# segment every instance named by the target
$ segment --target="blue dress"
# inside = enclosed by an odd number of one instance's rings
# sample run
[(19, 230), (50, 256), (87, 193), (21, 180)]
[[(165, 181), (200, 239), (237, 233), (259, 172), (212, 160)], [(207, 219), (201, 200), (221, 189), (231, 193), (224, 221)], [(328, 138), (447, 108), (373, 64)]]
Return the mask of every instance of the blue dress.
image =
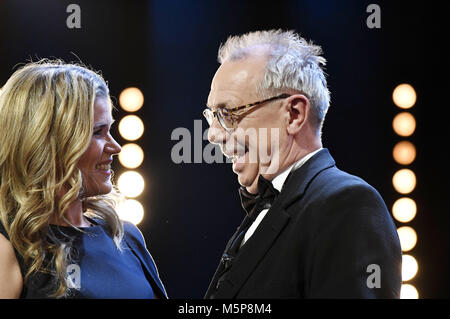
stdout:
[[(71, 261), (67, 266), (67, 283), (69, 288), (67, 298), (131, 298), (135, 299), (148, 298), (168, 298), (161, 281), (155, 264), (145, 245), (142, 235), (136, 226), (124, 221), (124, 237), (121, 244), (121, 250), (119, 250), (109, 234), (107, 226), (100, 219), (89, 219), (94, 225), (90, 227), (82, 228), (83, 232), (79, 232), (69, 227), (50, 225), (50, 230), (59, 236), (74, 238), (71, 254)], [(48, 298), (55, 288), (57, 283), (56, 277), (48, 273), (34, 273), (23, 287), (21, 298)], [(23, 264), (23, 259), (16, 253), (24, 276), (26, 268)], [(6, 232), (0, 222), (0, 232), (8, 238)]]

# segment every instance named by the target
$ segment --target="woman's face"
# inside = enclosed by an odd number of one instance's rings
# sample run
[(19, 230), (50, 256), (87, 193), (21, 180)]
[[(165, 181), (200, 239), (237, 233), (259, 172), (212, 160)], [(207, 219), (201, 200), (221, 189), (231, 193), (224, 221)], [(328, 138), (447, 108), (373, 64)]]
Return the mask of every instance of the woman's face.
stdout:
[(100, 97), (95, 100), (94, 109), (94, 118), (93, 133), (89, 147), (82, 156), (78, 162), (78, 166), (82, 173), (83, 179), (84, 196), (86, 197), (110, 193), (112, 189), (111, 174), (111, 164), (113, 159), (113, 155), (117, 155), (121, 151), (121, 147), (113, 138), (110, 133), (110, 128), (113, 122), (111, 111), (111, 107), (108, 99), (104, 97)]

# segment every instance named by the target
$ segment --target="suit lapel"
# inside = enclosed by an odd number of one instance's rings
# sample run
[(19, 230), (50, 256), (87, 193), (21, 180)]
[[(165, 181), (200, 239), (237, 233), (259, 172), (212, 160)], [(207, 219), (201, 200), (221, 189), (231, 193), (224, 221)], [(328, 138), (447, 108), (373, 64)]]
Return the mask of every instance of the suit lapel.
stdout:
[(159, 276), (156, 270), (156, 265), (152, 257), (149, 253), (148, 256), (142, 256), (139, 252), (139, 250), (134, 243), (134, 241), (129, 239), (126, 232), (124, 235), (124, 240), (130, 250), (137, 258), (139, 260), (142, 267), (145, 275), (147, 279), (151, 284), (151, 285), (154, 290), (155, 295), (166, 299), (168, 298), (167, 293), (163, 284), (159, 277)]
[(299, 200), (303, 195), (307, 187), (316, 176), (324, 170), (335, 166), (335, 162), (329, 152), (325, 147), (312, 157), (301, 167), (293, 172), (291, 174), (286, 181), (284, 186), (280, 195), (283, 194), (283, 207), (288, 208), (293, 203)]
[[(237, 294), (245, 282), (273, 244), (276, 239), (283, 230), (290, 219), (290, 216), (286, 209), (293, 203), (300, 199), (309, 184), (314, 177), (322, 171), (335, 165), (334, 161), (326, 148), (317, 153), (302, 166), (291, 174), (285, 184), (281, 192), (252, 236), (243, 246), (236, 257), (231, 268), (224, 281), (214, 296), (219, 299), (230, 298), (235, 298)], [(228, 243), (227, 249), (239, 233), (244, 221)], [(217, 271), (211, 284), (216, 282)], [(210, 285), (207, 295), (208, 296), (212, 288)]]
[[(221, 275), (224, 268), (224, 265), (221, 258), (221, 261), (218, 266), (212, 280), (211, 281), (207, 291), (205, 295), (205, 298), (209, 298), (213, 292), (215, 286)], [(248, 221), (249, 218), (247, 214), (243, 221), (237, 229), (236, 231), (228, 242), (222, 256), (227, 252), (229, 251), (230, 247), (234, 241), (241, 232)]]
[(215, 294), (215, 298), (234, 298), (236, 294), (257, 265), (264, 256), (289, 220), (289, 215), (283, 210), (276, 210), (274, 206), (272, 206), (258, 228), (249, 240), (243, 246), (235, 258), (233, 264), (226, 277), (226, 280), (221, 284), (220, 288)]

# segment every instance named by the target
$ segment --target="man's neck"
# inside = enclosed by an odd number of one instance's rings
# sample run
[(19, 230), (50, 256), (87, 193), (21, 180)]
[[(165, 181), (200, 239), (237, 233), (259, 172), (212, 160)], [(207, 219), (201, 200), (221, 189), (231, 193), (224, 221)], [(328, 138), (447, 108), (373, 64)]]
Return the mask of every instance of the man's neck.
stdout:
[(280, 161), (279, 169), (274, 173), (268, 174), (260, 171), (260, 174), (265, 178), (271, 181), (277, 176), (283, 172), (295, 163), (309, 154), (321, 148), (323, 143), (319, 142), (307, 148), (297, 148), (291, 147), (289, 151), (285, 157)]
[[(265, 172), (261, 173), (262, 170), (260, 168), (260, 174), (265, 178), (270, 181), (272, 181), (279, 175), (294, 164), (296, 163), (309, 154), (322, 148), (322, 144), (320, 143), (314, 147), (307, 149), (302, 149), (295, 152), (290, 151), (281, 163), (281, 160), (279, 166), (275, 173), (266, 174)], [(258, 176), (250, 187), (246, 187), (247, 191), (253, 194), (256, 194), (258, 190), (257, 188), (259, 176)]]

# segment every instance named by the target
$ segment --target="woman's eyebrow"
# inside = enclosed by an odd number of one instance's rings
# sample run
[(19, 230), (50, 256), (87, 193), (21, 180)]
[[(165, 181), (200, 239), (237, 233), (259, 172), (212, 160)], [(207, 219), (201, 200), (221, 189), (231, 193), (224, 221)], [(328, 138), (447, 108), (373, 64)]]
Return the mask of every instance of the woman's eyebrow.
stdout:
[(115, 121), (114, 118), (112, 121), (108, 123), (102, 122), (96, 124), (95, 123), (94, 128), (106, 127), (105, 126), (107, 127), (112, 125)]

